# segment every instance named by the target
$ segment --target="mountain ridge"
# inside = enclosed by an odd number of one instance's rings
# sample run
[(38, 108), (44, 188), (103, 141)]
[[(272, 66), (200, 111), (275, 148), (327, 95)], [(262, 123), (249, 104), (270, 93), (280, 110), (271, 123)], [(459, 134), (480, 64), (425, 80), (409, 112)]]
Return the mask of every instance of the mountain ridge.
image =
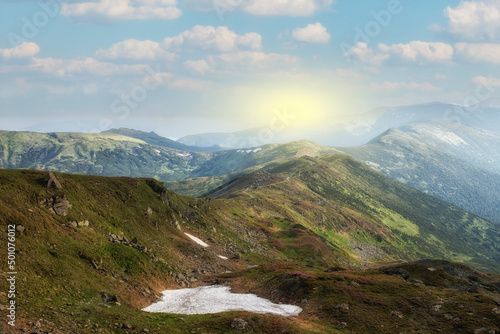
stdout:
[[(500, 191), (500, 163), (500, 136), (495, 133), (454, 123), (440, 121), (420, 124), (389, 130), (375, 138), (367, 144), (359, 147), (337, 148), (337, 149), (354, 157), (388, 176), (454, 204), (458, 205), (469, 211), (496, 222), (500, 222)], [(478, 146), (478, 137), (482, 140)]]

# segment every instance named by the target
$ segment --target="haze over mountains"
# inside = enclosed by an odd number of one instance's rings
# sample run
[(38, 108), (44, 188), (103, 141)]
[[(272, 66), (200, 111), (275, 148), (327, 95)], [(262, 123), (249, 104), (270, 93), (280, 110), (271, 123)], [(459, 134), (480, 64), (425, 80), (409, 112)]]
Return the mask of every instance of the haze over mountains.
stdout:
[(345, 138), (351, 144), (371, 139), (367, 144), (359, 146), (337, 147), (328, 147), (305, 141), (283, 144), (259, 145), (255, 147), (222, 151), (222, 146), (230, 146), (256, 130), (234, 134), (229, 137), (212, 136), (221, 140), (209, 142), (210, 147), (187, 146), (186, 144), (204, 145), (197, 141), (180, 140), (176, 142), (156, 134), (126, 129), (113, 129), (100, 134), (58, 133), (0, 132), (0, 167), (51, 170), (72, 173), (114, 176), (153, 177), (168, 183), (170, 189), (191, 196), (200, 196), (244, 173), (268, 162), (307, 155), (317, 157), (331, 153), (342, 152), (350, 155), (392, 178), (456, 205), (494, 222), (500, 222), (500, 132), (494, 132), (500, 125), (500, 110), (492, 109), (460, 116), (463, 122), (458, 122), (458, 114), (448, 115), (451, 120), (444, 120), (439, 118), (454, 107), (446, 104), (428, 104), (388, 109), (381, 108), (339, 123), (331, 132), (330, 142), (336, 142), (336, 137)]
[(447, 121), (496, 132), (500, 132), (500, 108), (481, 108), (474, 106), (467, 108), (460, 106), (436, 102), (426, 104), (397, 107), (385, 107), (377, 108), (365, 113), (345, 115), (341, 115), (331, 118), (322, 120), (312, 125), (299, 127), (294, 127), (292, 116), (287, 125), (274, 131), (271, 136), (262, 136), (262, 128), (230, 133), (211, 133), (186, 136), (177, 140), (181, 143), (188, 145), (207, 147), (215, 145), (227, 148), (237, 148), (257, 146), (264, 144), (286, 142), (294, 140), (307, 139), (328, 146), (356, 146), (364, 144), (391, 128), (399, 128), (406, 125), (440, 120)]

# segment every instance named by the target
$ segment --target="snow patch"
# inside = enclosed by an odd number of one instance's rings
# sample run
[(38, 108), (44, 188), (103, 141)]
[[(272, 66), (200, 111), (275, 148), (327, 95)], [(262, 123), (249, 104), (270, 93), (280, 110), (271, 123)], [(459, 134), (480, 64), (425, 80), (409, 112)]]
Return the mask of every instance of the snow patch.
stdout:
[(206, 286), (203, 287), (175, 290), (167, 290), (162, 292), (163, 296), (162, 300), (147, 307), (142, 311), (157, 313), (190, 314), (210, 314), (233, 311), (245, 311), (263, 314), (268, 313), (284, 316), (297, 316), (303, 311), (299, 306), (280, 304), (275, 304), (268, 300), (252, 294), (234, 294), (230, 292), (230, 287), (224, 286)]
[(242, 149), (235, 151), (238, 153), (245, 153), (247, 154), (252, 153), (256, 153), (262, 150), (262, 148), (257, 148), (257, 149), (241, 150)]
[(194, 236), (187, 233), (183, 233), (191, 239), (196, 243), (202, 246), (203, 247), (209, 247), (209, 245), (204, 242), (200, 239)]
[(217, 255), (218, 257), (224, 260), (228, 260), (228, 257), (223, 256), (221, 255)]
[(437, 129), (432, 132), (431, 133), (439, 139), (443, 141), (453, 145), (458, 146), (461, 144), (468, 145), (463, 139), (454, 133), (442, 131)]

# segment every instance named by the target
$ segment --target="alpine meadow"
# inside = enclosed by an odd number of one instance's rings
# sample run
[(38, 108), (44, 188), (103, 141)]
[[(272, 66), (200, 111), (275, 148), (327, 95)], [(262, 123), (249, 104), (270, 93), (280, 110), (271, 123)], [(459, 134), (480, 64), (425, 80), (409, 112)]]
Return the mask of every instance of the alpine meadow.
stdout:
[(0, 333), (13, 334), (148, 334), (240, 334), (421, 333), (500, 334), (500, 65), (500, 0), (449, 0), (443, 1), (377, 0), (3, 0), (0, 9)]

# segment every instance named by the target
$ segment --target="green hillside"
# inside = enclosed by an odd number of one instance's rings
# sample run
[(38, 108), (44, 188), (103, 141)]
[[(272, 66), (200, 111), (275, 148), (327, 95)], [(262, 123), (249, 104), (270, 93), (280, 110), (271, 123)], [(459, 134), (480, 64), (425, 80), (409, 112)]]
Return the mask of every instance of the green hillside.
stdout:
[[(385, 262), (386, 258), (375, 259), (365, 258), (355, 248), (366, 249), (372, 231), (378, 231), (391, 258), (420, 258), (416, 251), (432, 253), (424, 248), (425, 243), (414, 245), (408, 254), (398, 247), (398, 233), (392, 240), (388, 230), (374, 218), (366, 218), (366, 211), (355, 212), (355, 190), (359, 185), (354, 173), (365, 172), (361, 177), (373, 177), (379, 180), (366, 179), (374, 185), (359, 194), (365, 201), (386, 179), (344, 156), (327, 156), (322, 159), (302, 158), (268, 166), (268, 172), (256, 172), (232, 182), (219, 196), (233, 199), (191, 199), (168, 191), (156, 180), (55, 174), (56, 180), (47, 178), (48, 172), (0, 170), (0, 224), (5, 229), (16, 224), (17, 331), (2, 323), (4, 332), (93, 333), (241, 333), (230, 326), (235, 318), (242, 318), (248, 324), (247, 331), (255, 333), (330, 333), (343, 332), (392, 333), (395, 325), (404, 332), (422, 328), (430, 332), (446, 331), (471, 332), (478, 328), (497, 330), (499, 315), (494, 313), (499, 275), (478, 273), (474, 270), (448, 262), (429, 264), (439, 268), (431, 273), (424, 264), (399, 264), (394, 267), (360, 271), (360, 267)], [(216, 315), (190, 316), (145, 313), (139, 310), (154, 301), (162, 290), (199, 285), (203, 283), (228, 283), (237, 292), (253, 292), (277, 302), (295, 303), (305, 310), (300, 316), (292, 319), (244, 312), (230, 312)], [(319, 189), (312, 190), (302, 183), (302, 178), (320, 178), (327, 174), (317, 174), (314, 167), (325, 163), (335, 163), (338, 172), (322, 183), (328, 186), (334, 178), (344, 178), (337, 188), (347, 195), (339, 198), (339, 193), (322, 195), (328, 202), (319, 202)], [(497, 269), (491, 259), (498, 252), (480, 256), (465, 243), (460, 249), (477, 268)], [(497, 233), (492, 226), (477, 219), (476, 224), (489, 234), (483, 238), (498, 244)], [(200, 247), (185, 236), (184, 231), (195, 235), (209, 243), (209, 248)], [(322, 214), (335, 212), (334, 220), (321, 222)], [(0, 307), (6, 313), (7, 295), (1, 294)], [(6, 275), (2, 274), (1, 291), (7, 291)], [(385, 202), (388, 208), (376, 207), (391, 216), (390, 204)], [(7, 239), (1, 238), (0, 247), (7, 249)], [(433, 311), (433, 306), (443, 304), (443, 311)], [(456, 227), (444, 224), (442, 230), (450, 231)], [(263, 197), (262, 188), (267, 187), (268, 197)], [(345, 322), (347, 327), (340, 331), (336, 329)], [(358, 234), (361, 228), (366, 230), (365, 237)], [(464, 226), (469, 226), (470, 220), (464, 219)], [(448, 239), (440, 235), (445, 246)], [(425, 226), (415, 220), (414, 225)]]
[(13, 169), (29, 169), (53, 171), (76, 174), (91, 175), (140, 177), (149, 177), (164, 181), (182, 180), (187, 178), (211, 176), (222, 176), (233, 173), (274, 160), (300, 156), (306, 154), (316, 156), (328, 152), (336, 152), (336, 150), (307, 141), (303, 141), (281, 145), (274, 144), (250, 149), (200, 153), (175, 149), (164, 146), (163, 138), (155, 135), (122, 130), (117, 133), (86, 134), (82, 133), (45, 133), (0, 131), (0, 168)]
[(500, 142), (499, 135), (482, 130), (446, 122), (418, 124), (400, 129), (391, 129), (363, 146), (339, 148), (339, 150), (348, 154), (396, 180), (403, 182), (415, 188), (463, 208), (469, 211), (496, 223), (500, 223), (500, 177), (499, 170)]
[(131, 129), (123, 128), (117, 129), (112, 129), (102, 132), (105, 133), (110, 133), (122, 135), (128, 137), (139, 139), (151, 145), (158, 146), (180, 150), (184, 151), (197, 152), (206, 152), (219, 151), (223, 149), (217, 146), (207, 147), (201, 147), (191, 146), (185, 145), (179, 142), (160, 136), (154, 132), (145, 132)]
[(266, 165), (260, 170), (246, 175), (220, 187), (207, 195), (211, 198), (231, 198), (239, 201), (246, 211), (249, 202), (261, 211), (278, 212), (289, 220), (307, 227), (339, 248), (348, 249), (361, 260), (368, 261), (412, 260), (420, 258), (441, 258), (468, 263), (479, 268), (498, 271), (500, 260), (500, 227), (447, 203), (384, 176), (348, 156), (335, 154), (318, 158), (304, 157), (283, 162), (273, 162)]

